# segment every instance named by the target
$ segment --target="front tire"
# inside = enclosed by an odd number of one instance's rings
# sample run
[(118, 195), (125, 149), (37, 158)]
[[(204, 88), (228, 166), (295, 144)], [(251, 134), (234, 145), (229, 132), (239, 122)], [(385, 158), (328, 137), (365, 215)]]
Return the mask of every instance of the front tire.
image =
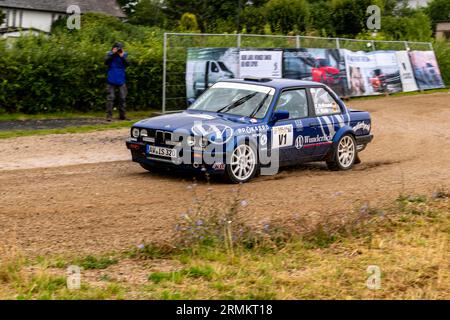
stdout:
[(226, 167), (226, 176), (228, 181), (236, 184), (240, 183), (244, 183), (249, 181), (255, 176), (258, 171), (257, 154), (254, 148), (247, 144), (239, 144), (233, 151)]
[(349, 134), (342, 136), (338, 142), (336, 147), (334, 149), (331, 159), (327, 161), (327, 165), (329, 169), (333, 171), (337, 171), (342, 170), (342, 171), (351, 169), (355, 163), (357, 158), (358, 158), (356, 146), (356, 142), (353, 136)]

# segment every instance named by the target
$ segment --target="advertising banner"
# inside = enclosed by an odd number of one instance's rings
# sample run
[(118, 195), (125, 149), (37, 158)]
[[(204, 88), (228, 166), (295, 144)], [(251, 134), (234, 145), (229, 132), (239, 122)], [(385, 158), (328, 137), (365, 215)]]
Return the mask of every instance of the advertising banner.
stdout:
[(288, 49), (284, 50), (283, 63), (283, 77), (286, 78), (312, 81), (324, 83), (333, 89), (338, 95), (343, 96), (347, 95), (346, 89), (347, 87), (347, 77), (344, 58), (340, 50), (336, 49), (310, 49), (302, 48), (300, 49)]
[(282, 67), (283, 51), (279, 50), (263, 50), (240, 50), (240, 78), (250, 77), (248, 76), (263, 78), (282, 78)]
[(188, 48), (186, 75), (186, 89), (187, 99), (195, 99), (208, 88), (218, 81), (237, 77), (238, 71), (239, 50), (236, 48)]
[(344, 50), (348, 81), (348, 87), (351, 96), (376, 95), (376, 94), (401, 92), (403, 90), (400, 75), (400, 69), (398, 65), (396, 51), (353, 52), (348, 50)]
[(397, 61), (399, 66), (400, 72), (400, 76), (402, 84), (403, 90), (404, 92), (417, 91), (418, 87), (415, 80), (413, 70), (410, 61), (409, 56), (407, 51), (397, 51), (396, 53), (397, 57)]
[(423, 90), (430, 89), (443, 88), (444, 84), (441, 75), (435, 55), (433, 51), (411, 51), (409, 54), (416, 81), (419, 89)]

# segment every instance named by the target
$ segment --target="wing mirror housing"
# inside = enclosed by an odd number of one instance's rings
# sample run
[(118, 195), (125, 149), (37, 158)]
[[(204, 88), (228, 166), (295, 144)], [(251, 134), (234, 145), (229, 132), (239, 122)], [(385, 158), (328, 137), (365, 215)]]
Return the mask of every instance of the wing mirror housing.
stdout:
[(274, 112), (272, 119), (273, 122), (277, 122), (277, 121), (289, 119), (289, 111), (285, 110), (278, 110)]

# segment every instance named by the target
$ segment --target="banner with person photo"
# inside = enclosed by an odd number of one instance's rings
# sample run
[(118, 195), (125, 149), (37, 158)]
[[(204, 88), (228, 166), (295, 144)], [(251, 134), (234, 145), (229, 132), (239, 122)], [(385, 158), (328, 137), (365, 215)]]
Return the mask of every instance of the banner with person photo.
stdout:
[(299, 49), (285, 49), (283, 57), (283, 78), (296, 79), (312, 81), (323, 83), (329, 86), (340, 96), (346, 96), (347, 81), (347, 77), (344, 58), (341, 51), (337, 49), (320, 49), (301, 48)]
[(434, 51), (410, 51), (409, 55), (417, 84), (420, 90), (432, 89), (443, 88), (444, 85)]
[(403, 88), (400, 75), (400, 69), (398, 64), (396, 51), (353, 52), (348, 50), (344, 50), (348, 81), (348, 88), (351, 96), (377, 95), (376, 94), (401, 92)]
[(236, 78), (238, 74), (239, 52), (238, 48), (188, 48), (187, 53), (186, 82), (186, 93), (188, 101), (191, 101), (196, 99), (208, 88), (218, 81), (226, 79)]

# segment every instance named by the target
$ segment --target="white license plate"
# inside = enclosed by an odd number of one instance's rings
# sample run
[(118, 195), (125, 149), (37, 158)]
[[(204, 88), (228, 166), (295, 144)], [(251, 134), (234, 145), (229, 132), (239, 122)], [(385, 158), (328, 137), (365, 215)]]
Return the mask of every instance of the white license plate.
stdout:
[(162, 147), (158, 147), (149, 145), (147, 145), (147, 154), (152, 155), (161, 156), (163, 157), (176, 158), (177, 154), (176, 150), (174, 149), (166, 148)]

